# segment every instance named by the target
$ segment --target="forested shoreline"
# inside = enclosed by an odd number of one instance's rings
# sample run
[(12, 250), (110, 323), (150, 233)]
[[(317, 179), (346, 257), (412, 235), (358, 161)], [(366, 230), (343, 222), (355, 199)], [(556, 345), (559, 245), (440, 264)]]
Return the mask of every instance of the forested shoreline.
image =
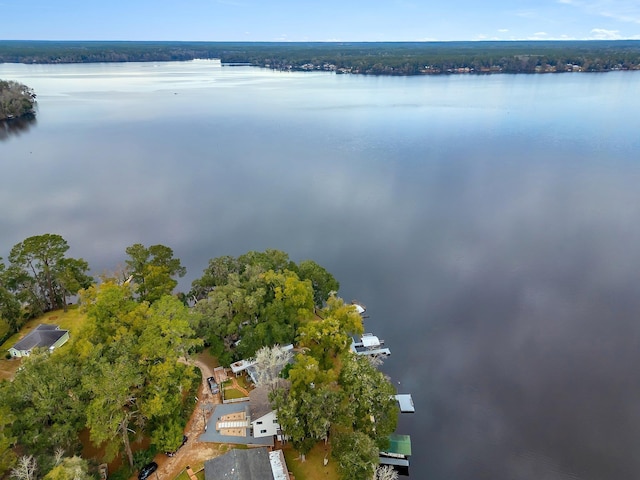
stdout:
[[(397, 423), (398, 407), (393, 397), (396, 389), (376, 367), (376, 361), (350, 352), (351, 335), (364, 333), (362, 318), (355, 308), (335, 295), (340, 285), (328, 271), (310, 259), (295, 264), (284, 251), (272, 250), (213, 258), (188, 293), (173, 292), (186, 270), (168, 246), (135, 244), (126, 248), (123, 263), (96, 279), (90, 276), (87, 260), (66, 256), (70, 245), (58, 234), (44, 234), (30, 237), (12, 247), (6, 263), (0, 258), (0, 318), (12, 332), (19, 332), (28, 319), (67, 307), (71, 296), (79, 299), (76, 333), (68, 345), (51, 351), (38, 348), (22, 361), (12, 381), (0, 381), (0, 478), (8, 474), (18, 480), (74, 478), (84, 480), (95, 478), (95, 464), (122, 455), (124, 467), (111, 478), (126, 478), (160, 452), (173, 452), (181, 445), (186, 422), (191, 414), (200, 377), (187, 359), (207, 347), (223, 366), (242, 358), (255, 357), (259, 386), (269, 388), (272, 407), (277, 411), (279, 422), (294, 448), (303, 456), (317, 443), (330, 441), (340, 478), (373, 478), (380, 450), (386, 447)], [(105, 449), (105, 458), (79, 458), (84, 448), (79, 436), (88, 430), (91, 444)], [(149, 440), (150, 448), (134, 453), (132, 443), (144, 437)], [(285, 358), (279, 345), (296, 344), (295, 354)], [(273, 365), (286, 359), (274, 372)]]
[(0, 41), (0, 63), (50, 64), (69, 63), (186, 61), (196, 59), (220, 59), (223, 64), (245, 64), (285, 71), (303, 71), (318, 70), (342, 73), (380, 75), (403, 75), (525, 73), (596, 72), (640, 69), (640, 41), (632, 40), (612, 41), (494, 41), (472, 42), (389, 42), (385, 43), (313, 42), (305, 43), (279, 42), (140, 42), (20, 41)]
[(27, 116), (34, 115), (36, 103), (36, 94), (27, 86), (14, 81), (5, 81), (0, 79), (0, 121), (16, 119)]

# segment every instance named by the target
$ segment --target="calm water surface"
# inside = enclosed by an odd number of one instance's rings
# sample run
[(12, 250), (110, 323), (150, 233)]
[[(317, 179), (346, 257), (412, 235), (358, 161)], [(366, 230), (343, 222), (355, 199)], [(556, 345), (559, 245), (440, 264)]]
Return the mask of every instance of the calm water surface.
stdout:
[(59, 233), (73, 246), (69, 254), (86, 258), (97, 273), (124, 261), (124, 249), (135, 242), (170, 245), (189, 270), (184, 290), (212, 257), (268, 248), (284, 249), (297, 261), (310, 257), (327, 267), (341, 281), (343, 298), (358, 298), (368, 306), (366, 329), (385, 339), (393, 354), (383, 366), (402, 393), (412, 393), (418, 413), (402, 418), (398, 432), (411, 434), (413, 443), (412, 478), (436, 480), (574, 480), (631, 479), (640, 477), (640, 372), (640, 114), (640, 73), (397, 78), (278, 73), (246, 67), (216, 67), (205, 60), (186, 63), (40, 66), (0, 65), (0, 78), (15, 79), (34, 87), (39, 96), (38, 121), (0, 134), (0, 254), (6, 258), (11, 247), (28, 236), (48, 232)]

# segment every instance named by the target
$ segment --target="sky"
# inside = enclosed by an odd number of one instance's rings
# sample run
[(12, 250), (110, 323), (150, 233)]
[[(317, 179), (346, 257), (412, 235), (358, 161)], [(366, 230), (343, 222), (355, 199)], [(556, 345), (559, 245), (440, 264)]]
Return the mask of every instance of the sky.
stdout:
[(412, 41), (640, 39), (640, 0), (308, 0), (13, 0), (0, 0), (0, 40), (155, 40), (178, 41)]

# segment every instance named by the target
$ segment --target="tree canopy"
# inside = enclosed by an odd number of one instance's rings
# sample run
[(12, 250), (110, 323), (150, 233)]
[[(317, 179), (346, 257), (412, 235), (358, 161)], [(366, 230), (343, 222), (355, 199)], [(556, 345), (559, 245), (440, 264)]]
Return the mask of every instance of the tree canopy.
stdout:
[[(206, 342), (222, 363), (229, 364), (233, 359), (255, 357), (259, 384), (269, 387), (282, 429), (303, 456), (319, 441), (331, 441), (342, 479), (373, 477), (378, 448), (385, 448), (388, 436), (396, 427), (398, 408), (393, 399), (394, 386), (366, 359), (350, 352), (351, 335), (363, 334), (362, 317), (334, 293), (339, 284), (324, 268), (312, 261), (294, 262), (282, 251), (249, 252), (236, 258), (227, 256), (211, 260), (202, 277), (193, 282), (190, 296), (196, 304), (190, 309), (173, 291), (185, 269), (168, 246), (135, 244), (127, 248), (126, 270), (117, 278), (103, 278), (100, 283), (92, 283), (85, 260), (66, 257), (68, 244), (60, 235), (48, 234), (28, 238), (13, 247), (9, 255), (9, 267), (0, 261), (0, 315), (8, 321), (17, 316), (64, 307), (69, 296), (77, 294), (86, 322), (64, 350), (34, 351), (23, 363), (12, 382), (0, 382), (0, 474), (13, 467), (26, 480), (44, 476), (50, 480), (86, 477), (83, 460), (51, 455), (55, 451), (72, 454), (79, 449), (79, 432), (87, 428), (91, 443), (105, 447), (108, 459), (122, 453), (131, 468), (135, 462), (131, 442), (145, 435), (157, 451), (174, 451), (181, 443), (188, 401), (199, 378), (183, 359)], [(295, 358), (280, 345), (297, 343)], [(15, 451), (26, 454), (16, 458)]]
[(20, 83), (13, 81), (0, 80), (0, 120), (12, 119), (29, 115), (33, 115), (35, 111), (36, 101), (36, 96), (32, 89)]
[(172, 293), (178, 282), (174, 277), (182, 277), (186, 274), (186, 270), (181, 264), (180, 259), (174, 258), (172, 249), (163, 245), (153, 245), (147, 248), (141, 244), (135, 244), (126, 248), (126, 252), (129, 257), (126, 261), (127, 268), (126, 272), (134, 283), (136, 292), (140, 301), (147, 301), (152, 302)]
[(89, 286), (93, 280), (87, 273), (90, 268), (85, 260), (65, 256), (70, 247), (65, 239), (56, 234), (44, 234), (30, 237), (17, 244), (11, 249), (8, 259), (10, 263), (8, 269), (4, 264), (0, 264), (0, 313), (16, 331), (19, 326), (16, 313), (16, 303), (23, 305), (25, 316), (32, 317), (51, 310), (62, 308), (66, 309), (67, 299), (77, 294), (80, 290)]

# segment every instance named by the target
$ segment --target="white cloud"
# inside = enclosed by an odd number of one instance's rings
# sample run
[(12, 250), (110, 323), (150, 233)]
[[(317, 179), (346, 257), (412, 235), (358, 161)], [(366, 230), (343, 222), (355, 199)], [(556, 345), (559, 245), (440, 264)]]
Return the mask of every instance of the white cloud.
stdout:
[(502, 33), (506, 33), (509, 32), (509, 29), (503, 28), (499, 29), (498, 28), (498, 32)]
[(622, 38), (618, 30), (610, 30), (598, 28), (595, 28), (590, 31), (591, 39), (604, 40), (616, 40)]
[(532, 35), (535, 37), (545, 37), (549, 35), (547, 34), (549, 33), (541, 31), (543, 32), (537, 32)]

